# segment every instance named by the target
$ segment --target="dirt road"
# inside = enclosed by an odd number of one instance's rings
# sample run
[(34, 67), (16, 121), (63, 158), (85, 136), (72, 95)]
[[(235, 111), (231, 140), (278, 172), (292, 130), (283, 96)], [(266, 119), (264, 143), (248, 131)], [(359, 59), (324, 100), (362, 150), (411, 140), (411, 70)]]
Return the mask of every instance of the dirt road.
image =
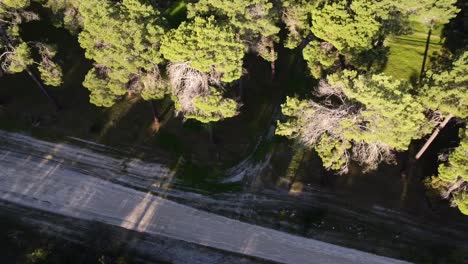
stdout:
[[(72, 163), (62, 163), (57, 155), (76, 155), (75, 162), (101, 163), (109, 168), (90, 173), (112, 174), (113, 168), (117, 166), (115, 159), (102, 160), (103, 156), (82, 155), (82, 150), (74, 149), (72, 145), (45, 143), (40, 143), (55, 150), (46, 155), (37, 155), (31, 151), (22, 150), (20, 144), (15, 150), (6, 144), (0, 145), (0, 199), (41, 210), (86, 220), (92, 220), (129, 229), (168, 237), (219, 249), (243, 254), (282, 263), (361, 263), (407, 263), (400, 261), (289, 234), (245, 223), (176, 203), (151, 194), (142, 192), (107, 181), (105, 175), (93, 175)], [(162, 165), (155, 163), (153, 167), (140, 168), (136, 162), (127, 169), (143, 169), (159, 178), (170, 177), (171, 171)], [(22, 135), (1, 132), (2, 138), (13, 137), (30, 144), (33, 140)], [(41, 148), (40, 144), (34, 147)]]

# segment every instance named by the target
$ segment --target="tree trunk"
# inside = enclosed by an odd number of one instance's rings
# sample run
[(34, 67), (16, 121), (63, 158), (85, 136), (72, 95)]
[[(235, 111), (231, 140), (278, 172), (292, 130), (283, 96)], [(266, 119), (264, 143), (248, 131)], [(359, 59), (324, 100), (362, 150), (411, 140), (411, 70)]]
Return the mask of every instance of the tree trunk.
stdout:
[(152, 111), (153, 115), (154, 122), (154, 126), (158, 127), (159, 129), (160, 123), (159, 113), (158, 113), (156, 108), (153, 102), (154, 101), (149, 101)]
[(55, 99), (50, 95), (42, 84), (32, 72), (27, 68), (25, 70), (33, 81), (34, 81), (41, 91), (55, 107), (57, 111), (62, 109), (61, 108), (61, 107)]
[(208, 131), (210, 142), (214, 145), (216, 144), (214, 139), (213, 124), (212, 122), (211, 122), (207, 124)]
[(417, 160), (421, 157), (434, 140), (440, 132), (446, 125), (451, 119), (454, 116), (451, 114), (449, 114), (439, 126), (435, 129), (433, 133), (420, 150), (416, 155), (415, 158)]
[(243, 81), (244, 77), (242, 75), (241, 78), (239, 80), (239, 95), (241, 99), (243, 96), (243, 87), (244, 89), (243, 85)]
[(425, 67), (427, 59), (428, 52), (430, 44), (430, 42), (432, 31), (432, 26), (429, 30), (426, 42), (426, 44), (423, 61), (421, 68), (421, 70), (419, 78), (419, 82), (421, 85), (422, 80), (424, 76)]
[(458, 178), (456, 182), (452, 183), (448, 190), (443, 193), (442, 196), (444, 199), (448, 199), (451, 193), (461, 187), (464, 182), (464, 181), (461, 177), (459, 178)]
[(271, 79), (274, 80), (276, 72), (275, 61), (272, 61), (271, 64)]
[(274, 43), (273, 41), (271, 52), (271, 59), (272, 57), (271, 66), (271, 79), (274, 80), (276, 71), (275, 60), (275, 52)]
[(152, 126), (154, 131), (157, 132), (161, 126), (161, 123), (159, 117), (158, 111), (155, 106), (154, 107), (153, 101), (149, 101), (149, 103), (151, 107), (151, 112), (153, 112), (153, 126)]

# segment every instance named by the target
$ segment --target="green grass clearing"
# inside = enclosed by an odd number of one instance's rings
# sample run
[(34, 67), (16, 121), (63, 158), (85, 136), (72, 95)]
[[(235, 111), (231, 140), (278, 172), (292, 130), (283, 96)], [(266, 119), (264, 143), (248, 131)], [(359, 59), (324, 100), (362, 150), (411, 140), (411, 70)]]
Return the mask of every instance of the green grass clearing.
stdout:
[[(408, 35), (397, 36), (387, 39), (385, 45), (390, 48), (388, 61), (384, 70), (385, 73), (395, 78), (407, 80), (416, 81), (420, 73), (421, 67), (423, 62), (428, 30), (426, 27), (419, 23), (413, 22), (414, 31), (412, 34)], [(438, 52), (442, 49), (441, 34), (442, 26), (437, 29), (433, 30), (428, 53), (428, 59), (426, 63), (426, 70), (430, 65), (430, 59), (433, 54)]]

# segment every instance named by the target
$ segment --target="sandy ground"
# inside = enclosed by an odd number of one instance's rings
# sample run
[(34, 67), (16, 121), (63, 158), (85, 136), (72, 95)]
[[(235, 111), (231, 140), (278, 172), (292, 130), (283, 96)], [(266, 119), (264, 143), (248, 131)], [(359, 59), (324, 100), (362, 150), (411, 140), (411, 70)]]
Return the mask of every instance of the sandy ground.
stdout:
[[(47, 143), (33, 140), (25, 136), (1, 132), (2, 139), (18, 138), (18, 142), (24, 141), (27, 146), (33, 144), (34, 148), (21, 149), (21, 143), (15, 149), (3, 143), (0, 149), (0, 199), (25, 206), (70, 217), (96, 221), (154, 235), (160, 235), (201, 245), (282, 263), (374, 263), (406, 263), (400, 261), (289, 234), (242, 222), (197, 209), (111, 182), (105, 179), (114, 177), (116, 168), (122, 165), (120, 160), (80, 149), (76, 149), (71, 145)], [(146, 164), (135, 161), (126, 161), (125, 168), (130, 175), (135, 170), (144, 170), (146, 174), (150, 174), (157, 182), (161, 179), (170, 179), (172, 174), (169, 169), (158, 163)], [(102, 163), (102, 170), (86, 171), (79, 163)], [(52, 148), (48, 155), (38, 155), (31, 150), (43, 147)], [(74, 162), (61, 162), (63, 155), (71, 155)], [(99, 172), (103, 175), (93, 175)]]

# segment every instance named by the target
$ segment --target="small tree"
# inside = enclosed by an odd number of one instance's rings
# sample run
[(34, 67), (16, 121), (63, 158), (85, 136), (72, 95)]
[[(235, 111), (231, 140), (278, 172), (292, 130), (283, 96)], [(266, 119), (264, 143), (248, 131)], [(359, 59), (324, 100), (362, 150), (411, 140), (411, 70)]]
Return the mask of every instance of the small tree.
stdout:
[(63, 27), (69, 31), (74, 34), (78, 34), (80, 29), (82, 26), (82, 18), (79, 12), (79, 7), (81, 0), (72, 0), (74, 1), (66, 0), (40, 0), (41, 4), (52, 12), (52, 18), (54, 25)]
[[(193, 118), (203, 122), (215, 121), (224, 118), (230, 117), (237, 112), (238, 105), (232, 100), (224, 99), (219, 99), (222, 82), (227, 83), (239, 79), (242, 73), (242, 62), (245, 52), (245, 46), (236, 36), (231, 26), (220, 27), (213, 17), (205, 18), (197, 17), (189, 23), (184, 22), (177, 28), (167, 33), (162, 42), (161, 51), (165, 58), (171, 62), (168, 71), (171, 82), (172, 93), (175, 97), (176, 109), (184, 114), (186, 118)], [(227, 111), (231, 114), (216, 114), (205, 107), (199, 107), (211, 102), (215, 104), (211, 107), (216, 107), (222, 104), (229, 107), (232, 111)]]
[[(24, 42), (20, 36), (20, 23), (27, 22), (40, 19), (38, 15), (25, 9), (30, 3), (29, 1), (19, 0), (10, 0), (0, 2), (0, 66), (2, 71), (6, 73), (14, 73), (27, 72), (32, 79), (53, 104), (57, 109), (59, 107), (55, 100), (51, 97), (47, 91), (29, 68), (34, 65), (37, 65), (41, 78), (45, 84), (52, 86), (60, 86), (62, 83), (62, 71), (59, 65), (52, 61), (56, 54), (56, 50), (52, 46), (44, 44), (40, 42)], [(38, 62), (33, 59), (33, 49), (35, 49), (41, 58)]]

